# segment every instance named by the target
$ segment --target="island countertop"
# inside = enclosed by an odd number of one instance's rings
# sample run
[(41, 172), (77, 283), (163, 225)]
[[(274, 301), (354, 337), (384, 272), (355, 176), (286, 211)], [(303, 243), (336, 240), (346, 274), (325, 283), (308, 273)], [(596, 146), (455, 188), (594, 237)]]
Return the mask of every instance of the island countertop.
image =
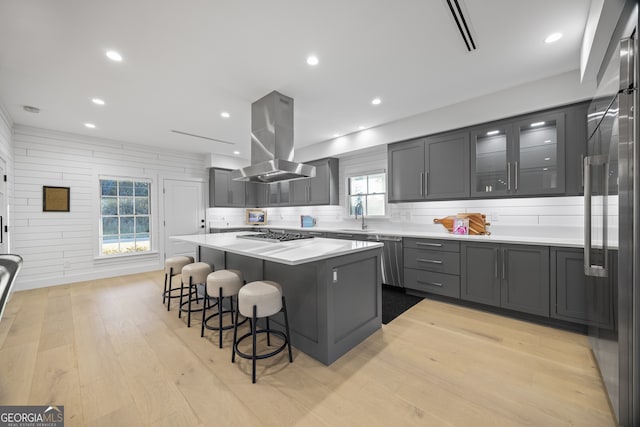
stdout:
[(249, 257), (290, 265), (298, 265), (335, 257), (383, 247), (382, 242), (332, 239), (319, 237), (283, 242), (271, 242), (237, 238), (238, 235), (255, 234), (254, 232), (232, 232), (228, 233), (203, 234), (172, 236), (171, 239), (192, 243), (198, 246), (206, 247)]

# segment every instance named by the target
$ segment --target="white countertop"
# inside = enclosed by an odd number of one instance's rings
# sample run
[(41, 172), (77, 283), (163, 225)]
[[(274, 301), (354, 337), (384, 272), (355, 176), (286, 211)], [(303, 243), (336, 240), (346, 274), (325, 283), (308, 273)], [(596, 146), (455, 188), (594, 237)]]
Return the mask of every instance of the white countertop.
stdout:
[(291, 265), (295, 265), (307, 263), (376, 248), (382, 248), (383, 244), (378, 242), (368, 241), (345, 240), (322, 238), (313, 238), (284, 242), (271, 242), (237, 238), (238, 235), (251, 234), (253, 232), (231, 232), (224, 233), (172, 236), (171, 239), (189, 242), (197, 245), (255, 258)]
[[(347, 234), (355, 234), (425, 238), (444, 239), (463, 241), (494, 243), (526, 244), (533, 245), (584, 248), (583, 227), (578, 227), (551, 225), (529, 225), (525, 226), (507, 225), (492, 225), (488, 228), (492, 235), (455, 235), (449, 232), (441, 224), (427, 224), (378, 222), (370, 221), (366, 230), (359, 229), (360, 224), (355, 222), (344, 222), (303, 228), (298, 225), (292, 225), (276, 223), (267, 225), (261, 228), (342, 233)], [(609, 249), (618, 249), (617, 230), (609, 233)], [(211, 227), (223, 232), (226, 227)], [(227, 227), (233, 229), (244, 227), (241, 225)]]

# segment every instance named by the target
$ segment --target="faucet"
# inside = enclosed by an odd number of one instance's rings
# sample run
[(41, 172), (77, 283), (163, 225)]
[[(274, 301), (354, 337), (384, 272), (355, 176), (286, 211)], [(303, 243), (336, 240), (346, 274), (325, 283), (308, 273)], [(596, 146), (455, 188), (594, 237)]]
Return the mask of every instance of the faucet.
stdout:
[(355, 212), (355, 219), (357, 222), (358, 218), (358, 211), (360, 211), (361, 218), (362, 222), (361, 228), (362, 230), (366, 230), (367, 228), (367, 224), (365, 224), (365, 218), (364, 214), (362, 201), (359, 201), (355, 206), (354, 208)]

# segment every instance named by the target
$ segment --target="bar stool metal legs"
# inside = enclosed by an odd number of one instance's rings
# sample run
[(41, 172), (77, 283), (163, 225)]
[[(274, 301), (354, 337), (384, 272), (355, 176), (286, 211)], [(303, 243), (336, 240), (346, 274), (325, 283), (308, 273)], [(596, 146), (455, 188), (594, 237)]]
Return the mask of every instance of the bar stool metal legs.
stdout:
[[(238, 308), (235, 313), (234, 338), (234, 343), (232, 351), (232, 363), (235, 363), (236, 354), (241, 357), (252, 361), (252, 383), (256, 383), (256, 362), (260, 359), (264, 359), (274, 356), (288, 348), (289, 362), (293, 362), (290, 338), (290, 331), (285, 299), (279, 284), (269, 281), (257, 281), (245, 285), (238, 294)], [(270, 346), (270, 334), (275, 335), (282, 339), (282, 344), (271, 352), (258, 354), (257, 347), (257, 334), (267, 334), (267, 346)], [(282, 311), (284, 315), (285, 325), (285, 332), (273, 329), (269, 326), (269, 317)], [(250, 332), (238, 337), (238, 320), (240, 314), (251, 319), (250, 326)], [(252, 346), (251, 354), (239, 350), (239, 344), (251, 336)], [(257, 319), (265, 317), (266, 329), (258, 329)]]

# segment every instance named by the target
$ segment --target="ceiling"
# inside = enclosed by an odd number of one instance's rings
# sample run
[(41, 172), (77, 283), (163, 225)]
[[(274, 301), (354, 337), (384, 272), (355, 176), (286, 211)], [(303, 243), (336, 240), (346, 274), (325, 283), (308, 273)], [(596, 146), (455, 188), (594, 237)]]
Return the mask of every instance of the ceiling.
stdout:
[[(0, 0), (0, 99), (14, 123), (122, 141), (188, 151), (250, 157), (250, 104), (275, 89), (295, 100), (295, 147), (303, 147), (342, 135), (406, 117), (535, 80), (578, 69), (581, 39), (589, 11), (590, 0), (460, 0), (478, 49), (468, 52), (444, 0), (404, 0), (400, 2), (360, 0), (244, 0), (238, 1), (172, 0)], [(110, 48), (119, 51), (125, 59), (117, 64), (104, 55)], [(559, 30), (565, 37), (553, 44), (544, 44), (545, 37)], [(172, 133), (171, 129), (232, 143), (230, 144)], [(305, 62), (310, 53), (318, 56), (320, 63), (312, 67)], [(37, 115), (23, 110), (25, 104), (42, 110)], [(90, 102), (94, 96), (107, 102), (101, 107)], [(379, 96), (383, 103), (373, 107), (371, 99)], [(96, 124), (95, 130), (84, 127), (87, 122)], [(231, 115), (226, 120), (219, 115), (224, 111)]]

